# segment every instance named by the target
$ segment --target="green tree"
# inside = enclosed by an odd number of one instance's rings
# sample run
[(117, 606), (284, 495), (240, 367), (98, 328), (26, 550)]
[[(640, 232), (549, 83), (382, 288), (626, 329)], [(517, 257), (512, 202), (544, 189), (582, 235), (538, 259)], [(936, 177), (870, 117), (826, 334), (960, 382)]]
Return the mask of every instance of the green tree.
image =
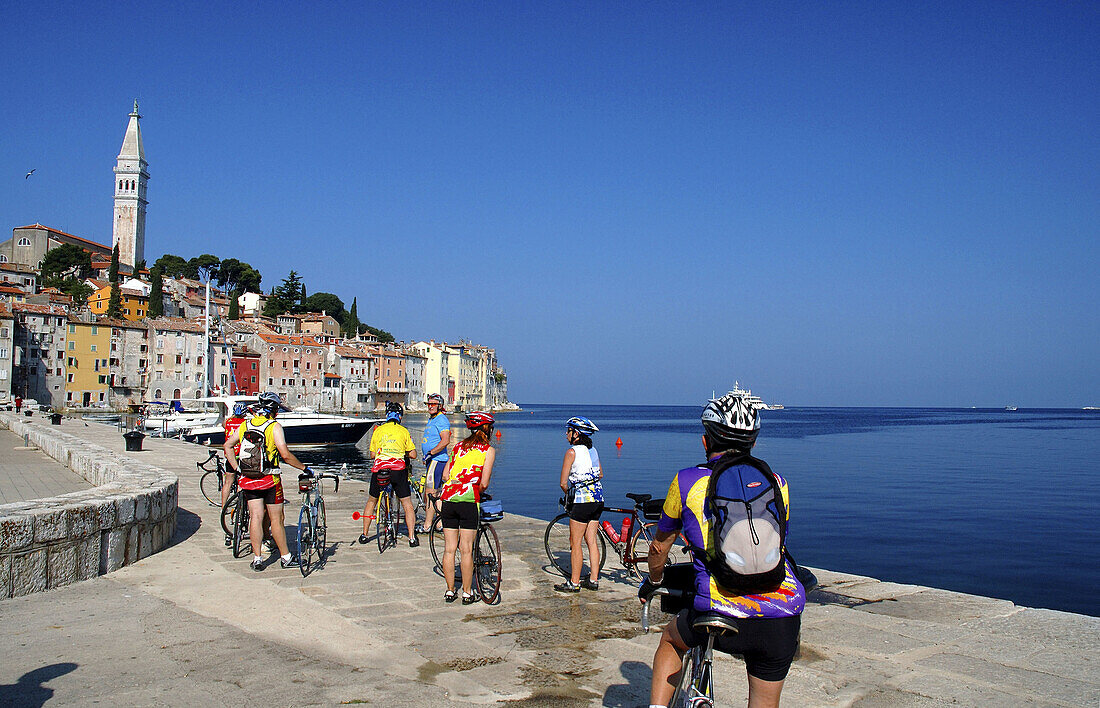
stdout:
[(134, 275), (136, 276), (142, 271), (146, 269), (147, 267), (145, 259), (142, 259), (137, 261), (134, 267)]
[(280, 285), (274, 288), (265, 306), (264, 315), (270, 317), (276, 317), (287, 312), (301, 312), (301, 303), (303, 299), (304, 291), (301, 278), (296, 271), (292, 270)]
[(83, 280), (91, 276), (92, 269), (90, 253), (73, 244), (64, 244), (47, 252), (39, 266), (43, 287), (61, 287), (62, 283), (67, 279)]
[(163, 313), (163, 277), (159, 268), (155, 265), (151, 272), (151, 285), (147, 315), (150, 318), (162, 317)]
[(376, 336), (381, 343), (390, 343), (396, 341), (393, 335), (387, 331), (368, 325), (364, 325), (361, 327)]
[(168, 254), (164, 254), (154, 262), (154, 268), (159, 268), (163, 275), (172, 278), (184, 277), (189, 262), (179, 256)]
[(342, 324), (347, 315), (342, 300), (333, 293), (318, 292), (304, 299), (301, 304), (302, 311), (307, 312), (319, 312), (323, 311), (335, 318), (337, 322)]
[(342, 330), (346, 337), (353, 337), (357, 335), (360, 325), (357, 314), (357, 298), (353, 298), (353, 303), (343, 322)]
[(211, 254), (205, 254), (188, 260), (184, 276), (196, 280), (205, 280), (212, 277), (218, 270), (220, 266), (220, 259)]
[(213, 277), (219, 287), (224, 289), (228, 292), (236, 290), (242, 293), (247, 292), (261, 293), (260, 286), (262, 278), (260, 273), (250, 265), (235, 258), (230, 258), (221, 261), (217, 274)]
[(110, 318), (120, 318), (122, 314), (121, 307), (121, 296), (119, 282), (116, 280), (111, 282), (111, 288), (110, 297), (106, 314)]
[(239, 298), (242, 293), (238, 290), (232, 290), (229, 295), (229, 304), (228, 319), (233, 320), (237, 320), (240, 318), (239, 303)]
[(119, 263), (119, 248), (118, 244), (115, 244), (112, 253), (108, 276), (108, 280), (113, 283), (118, 283)]

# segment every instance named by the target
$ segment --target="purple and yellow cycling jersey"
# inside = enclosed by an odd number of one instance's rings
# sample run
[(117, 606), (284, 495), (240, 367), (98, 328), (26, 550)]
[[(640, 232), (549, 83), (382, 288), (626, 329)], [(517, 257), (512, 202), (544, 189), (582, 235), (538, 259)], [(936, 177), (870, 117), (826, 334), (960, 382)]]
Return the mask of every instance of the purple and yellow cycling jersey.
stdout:
[[(694, 608), (701, 612), (717, 612), (739, 618), (773, 618), (799, 615), (805, 607), (805, 591), (795, 575), (789, 560), (785, 561), (786, 576), (779, 588), (772, 592), (754, 595), (738, 595), (727, 591), (715, 582), (700, 559), (692, 558), (696, 574)], [(691, 546), (707, 548), (710, 520), (707, 516), (705, 500), (712, 470), (704, 467), (691, 467), (678, 472), (669, 489), (658, 525), (659, 532), (681, 531)], [(785, 480), (777, 475), (785, 504), (789, 509), (789, 497)]]

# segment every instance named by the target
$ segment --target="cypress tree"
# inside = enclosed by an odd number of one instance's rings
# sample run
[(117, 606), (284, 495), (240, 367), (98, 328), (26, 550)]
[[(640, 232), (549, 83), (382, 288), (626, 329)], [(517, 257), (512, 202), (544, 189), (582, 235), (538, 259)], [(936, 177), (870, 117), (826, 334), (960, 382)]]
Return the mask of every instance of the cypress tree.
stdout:
[(119, 266), (119, 248), (116, 243), (113, 250), (109, 273), (109, 279), (111, 287), (111, 292), (106, 315), (110, 318), (118, 318), (122, 316), (121, 303), (121, 296), (118, 276)]
[(232, 320), (236, 320), (240, 319), (239, 304), (238, 300), (241, 294), (239, 290), (235, 289), (229, 294), (230, 301), (229, 304), (228, 319)]
[(351, 337), (357, 335), (360, 325), (357, 315), (357, 298), (353, 298), (353, 302), (344, 323), (344, 332), (346, 336)]
[(154, 267), (151, 272), (151, 287), (147, 311), (147, 315), (150, 319), (163, 316), (163, 281), (162, 274), (159, 268)]

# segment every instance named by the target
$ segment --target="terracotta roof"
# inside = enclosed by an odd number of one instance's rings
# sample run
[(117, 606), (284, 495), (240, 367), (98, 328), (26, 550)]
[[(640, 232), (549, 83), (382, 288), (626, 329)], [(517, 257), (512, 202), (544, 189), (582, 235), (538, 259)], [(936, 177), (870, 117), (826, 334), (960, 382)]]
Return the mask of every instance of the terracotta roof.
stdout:
[(233, 350), (233, 356), (250, 357), (258, 357), (261, 355), (259, 353), (254, 351), (247, 347), (235, 347)]
[(150, 320), (149, 323), (155, 330), (170, 331), (182, 331), (198, 333), (204, 332), (203, 324), (181, 318), (163, 317)]
[(0, 293), (25, 294), (25, 291), (21, 288), (4, 285), (0, 285)]
[(98, 316), (97, 321), (100, 324), (113, 327), (133, 329), (147, 330), (147, 325), (141, 323), (119, 318), (109, 318), (105, 316)]
[(370, 353), (345, 345), (336, 344), (338, 345), (334, 345), (336, 353), (343, 357), (368, 359), (373, 357)]
[(262, 332), (256, 334), (264, 341), (270, 344), (284, 344), (302, 346), (315, 346), (320, 347), (324, 345), (316, 340), (312, 336), (304, 335), (291, 335), (269, 334)]
[(39, 314), (45, 314), (63, 316), (67, 316), (67, 311), (63, 308), (52, 305), (46, 305), (27, 303), (12, 303), (12, 311), (15, 313), (22, 313), (20, 312)]
[(3, 303), (0, 303), (0, 318), (12, 318), (13, 315), (10, 309), (8, 309), (7, 305)]
[(112, 247), (102, 244), (55, 229), (36, 223), (36, 224), (19, 227), (17, 229), (39, 229), (54, 233), (86, 243), (95, 246), (100, 249), (103, 249), (109, 252), (112, 251)]
[(23, 264), (10, 262), (0, 263), (0, 270), (7, 270), (29, 275), (36, 274), (36, 269), (31, 266)]
[(340, 379), (342, 377), (336, 374), (329, 373), (325, 373), (324, 376), (326, 378)]

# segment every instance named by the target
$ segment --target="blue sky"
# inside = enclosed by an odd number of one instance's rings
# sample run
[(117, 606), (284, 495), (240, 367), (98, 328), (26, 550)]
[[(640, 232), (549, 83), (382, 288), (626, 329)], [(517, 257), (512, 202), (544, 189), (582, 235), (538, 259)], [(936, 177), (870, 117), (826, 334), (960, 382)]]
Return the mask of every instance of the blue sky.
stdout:
[(237, 257), (261, 269), (268, 289), (295, 268), (309, 289), (358, 299), (360, 318), (406, 339), (464, 337), (496, 347), (519, 402), (695, 403), (739, 380), (768, 399), (794, 405), (1100, 406), (1098, 286), (1100, 7), (1094, 3), (761, 3), (759, 7), (707, 3), (340, 4), (89, 4), (9, 3), (0, 13), (3, 60), (0, 228), (38, 222), (102, 242), (110, 242), (112, 172), (132, 101), (138, 97), (150, 174), (146, 253)]

